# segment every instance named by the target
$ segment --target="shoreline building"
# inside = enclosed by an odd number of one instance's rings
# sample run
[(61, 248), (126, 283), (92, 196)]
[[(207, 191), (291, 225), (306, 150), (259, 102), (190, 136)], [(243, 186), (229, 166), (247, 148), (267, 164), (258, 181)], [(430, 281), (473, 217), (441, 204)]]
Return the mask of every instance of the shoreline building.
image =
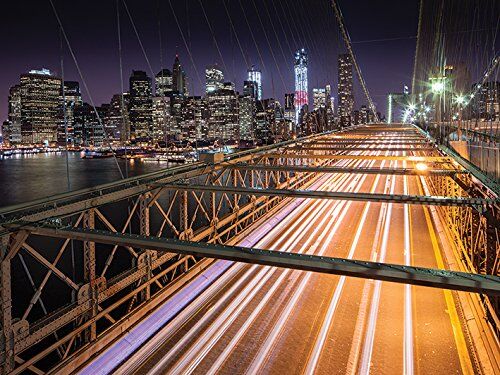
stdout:
[(168, 96), (172, 93), (173, 89), (173, 79), (172, 72), (168, 69), (162, 69), (156, 74), (155, 79), (155, 95), (159, 97), (163, 97)]
[(133, 71), (129, 80), (130, 90), (129, 113), (131, 131), (131, 140), (138, 142), (147, 142), (151, 140), (152, 136), (152, 97), (151, 78), (143, 71)]
[(295, 92), (294, 96), (295, 112), (295, 119), (297, 126), (299, 123), (300, 113), (304, 106), (308, 105), (308, 88), (307, 67), (308, 59), (307, 54), (304, 48), (303, 48), (295, 53), (294, 71), (295, 81)]
[(61, 102), (64, 106), (65, 116), (59, 127), (57, 136), (59, 145), (66, 145), (66, 125), (67, 123), (68, 135), (68, 144), (74, 144), (74, 130), (75, 116), (74, 118), (75, 109), (82, 105), (83, 103), (80, 89), (79, 82), (75, 81), (64, 81), (64, 95), (61, 95)]
[(173, 66), (172, 73), (172, 89), (178, 94), (182, 96), (188, 96), (186, 85), (186, 75), (184, 71), (181, 66), (178, 54), (176, 54)]
[(353, 65), (349, 54), (340, 54), (338, 57), (338, 113), (341, 126), (348, 126), (352, 123), (352, 119), (354, 106), (353, 83)]
[(62, 107), (61, 96), (62, 80), (54, 75), (49, 69), (42, 69), (40, 70), (32, 70), (27, 73), (21, 74), (20, 79), (21, 117), (21, 135), (23, 144), (38, 144), (42, 143), (49, 144), (57, 141), (57, 131), (59, 126), (62, 121)]
[(205, 72), (206, 84), (206, 94), (209, 94), (224, 88), (224, 75), (222, 70), (216, 65), (213, 65), (206, 68)]

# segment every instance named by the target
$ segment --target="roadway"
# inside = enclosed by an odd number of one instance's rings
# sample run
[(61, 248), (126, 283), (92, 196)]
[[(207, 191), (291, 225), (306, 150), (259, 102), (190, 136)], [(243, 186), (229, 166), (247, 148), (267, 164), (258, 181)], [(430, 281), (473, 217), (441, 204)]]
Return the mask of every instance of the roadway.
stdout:
[[(464, 373), (473, 370), (451, 291), (252, 265), (234, 264), (152, 338), (116, 369), (114, 373), (160, 374), (164, 373), (225, 374), (261, 373), (312, 374), (397, 374), (441, 374)], [(303, 200), (301, 204), (263, 236), (254, 247), (437, 268), (443, 265), (439, 246), (427, 206), (384, 203), (316, 200)], [(327, 174), (320, 178), (319, 190), (397, 194), (422, 194), (419, 176)], [(338, 160), (334, 166), (404, 168), (411, 166), (405, 160)], [(349, 151), (350, 154), (383, 155), (427, 155), (422, 151)], [(396, 141), (396, 135), (386, 135), (385, 140)]]

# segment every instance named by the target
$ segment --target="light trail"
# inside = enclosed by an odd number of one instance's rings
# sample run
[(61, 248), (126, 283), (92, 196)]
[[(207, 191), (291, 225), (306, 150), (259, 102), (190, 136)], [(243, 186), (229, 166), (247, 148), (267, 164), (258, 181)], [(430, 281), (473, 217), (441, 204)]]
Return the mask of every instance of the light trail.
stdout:
[[(369, 306), (369, 295), (373, 285), (372, 281), (365, 281), (363, 288), (356, 322), (350, 351), (346, 371), (347, 374), (357, 374), (357, 370), (361, 346), (362, 344), (362, 335)], [(370, 258), (373, 262), (377, 259), (377, 255), (381, 233), (385, 218), (387, 205), (382, 203), (380, 206), (378, 219), (376, 225), (373, 243), (371, 249)], [(390, 185), (390, 180), (388, 176), (385, 177), (384, 191), (386, 191)], [(390, 162), (390, 167), (392, 167), (393, 161)]]
[[(311, 276), (311, 274), (307, 273), (301, 282), (298, 288), (282, 314), (279, 323), (275, 325), (275, 326), (265, 342), (249, 367), (246, 372), (248, 374), (253, 374), (258, 372), (263, 364), (265, 358), (267, 358), (268, 354), (286, 322), (298, 300)], [(321, 254), (325, 251), (341, 223), (346, 214), (348, 209), (353, 202), (348, 202), (345, 209), (342, 212), (334, 228), (329, 233), (327, 239), (323, 244), (321, 250)], [(364, 174), (356, 190), (359, 191), (366, 177)], [(326, 234), (326, 231), (322, 232)]]
[[(420, 289), (388, 283), (351, 281), (345, 277), (319, 275), (285, 269), (234, 264), (165, 325), (160, 332), (118, 369), (115, 373), (170, 373), (181, 374), (200, 373), (212, 375), (220, 373), (287, 373), (300, 369), (307, 374), (341, 371), (350, 374), (382, 373), (388, 371), (412, 375), (418, 362), (420, 372), (425, 366), (421, 358), (432, 358), (419, 345), (426, 332), (419, 309), (413, 316), (414, 299), (421, 298)], [(318, 255), (339, 252), (342, 257), (383, 261), (401, 257), (400, 263), (410, 265), (414, 262), (412, 246), (428, 242), (431, 229), (422, 220), (425, 207), (412, 208), (408, 204), (378, 203), (343, 203), (310, 199), (291, 199), (277, 213), (258, 225), (249, 236), (238, 242), (268, 249)], [(315, 190), (362, 191), (409, 194), (414, 189), (408, 176), (330, 174), (319, 178), (313, 185)], [(440, 314), (440, 328), (446, 337), (425, 344), (425, 350), (443, 350), (447, 356), (436, 372), (444, 373), (460, 369), (456, 348), (445, 344), (453, 341), (455, 326), (445, 327), (450, 318), (441, 306), (441, 298), (433, 308)], [(345, 151), (340, 154), (378, 156), (371, 159), (341, 159), (323, 165), (347, 166), (354, 168), (370, 165), (382, 168), (397, 166), (397, 158), (391, 159), (391, 155), (426, 155), (409, 149), (409, 154), (376, 151), (368, 136), (367, 144), (358, 151)], [(433, 262), (432, 248), (419, 248), (418, 261)], [(387, 355), (387, 347), (395, 349), (388, 367), (381, 367), (379, 360)], [(387, 298), (392, 298), (397, 307), (392, 316), (386, 305)], [(422, 236), (413, 242), (412, 230), (421, 230)], [(390, 141), (398, 139), (388, 134), (384, 136)]]
[[(379, 307), (381, 288), (381, 281), (378, 280), (374, 282), (374, 289), (368, 323), (366, 333), (363, 353), (361, 359), (361, 363), (359, 373), (363, 375), (369, 374), (371, 365), (371, 360), (373, 349), (376, 325)], [(384, 262), (386, 254), (389, 237), (389, 230), (391, 223), (392, 210), (393, 204), (388, 202), (383, 227), (383, 232), (379, 258), (379, 262)], [(397, 179), (392, 175), (391, 181), (390, 194), (394, 194), (395, 180)], [(397, 160), (396, 162), (396, 169), (397, 167)]]
[[(172, 348), (166, 356), (158, 363), (154, 367), (151, 371), (151, 374), (161, 370), (165, 364), (169, 362), (171, 358), (176, 352), (180, 348), (185, 344), (192, 335), (188, 333), (176, 346)], [(288, 247), (295, 243), (297, 238), (294, 236), (289, 237), (287, 236), (281, 236), (288, 239), (283, 246), (289, 251)], [(325, 203), (319, 205), (315, 204), (310, 208), (308, 213), (312, 211), (316, 210), (316, 216), (320, 213), (325, 204)], [(298, 229), (294, 231), (297, 235), (302, 233), (309, 223), (305, 221)], [(334, 175), (334, 179), (338, 179), (338, 184), (344, 184), (349, 178), (349, 176), (342, 176), (339, 178)], [(247, 292), (248, 293), (247, 289), (251, 290), (255, 286), (249, 284), (246, 290), (241, 293)], [(196, 333), (199, 327), (195, 326), (190, 332)], [(330, 178), (326, 184), (326, 187), (330, 187), (331, 182)], [(249, 272), (253, 272), (258, 266), (252, 266), (252, 268)], [(280, 244), (277, 242), (270, 248), (276, 247)], [(197, 324), (201, 325), (205, 322), (201, 320)], [(264, 271), (268, 272), (269, 267), (265, 267)], [(338, 185), (337, 188), (342, 188), (342, 185)], [(229, 298), (229, 292), (226, 296)], [(212, 325), (217, 326), (217, 324), (215, 323)], [(215, 308), (213, 311), (216, 312)], [(205, 339), (206, 341), (209, 339)]]
[[(414, 362), (413, 339), (413, 327), (412, 304), (412, 290), (411, 285), (407, 284), (405, 285), (404, 308), (405, 312), (404, 323), (404, 375), (412, 375), (414, 372)], [(405, 265), (411, 265), (411, 248), (410, 209), (409, 204), (404, 204), (403, 208), (404, 210), (404, 251)], [(404, 175), (403, 182), (403, 193), (408, 195), (408, 177)], [(403, 168), (406, 168), (406, 161), (403, 161)]]
[[(313, 348), (311, 356), (307, 364), (305, 371), (306, 374), (313, 374), (315, 371), (326, 340), (327, 334), (330, 328), (344, 285), (346, 278), (345, 276), (341, 276), (329, 305), (326, 316), (324, 320), (318, 337)], [(352, 259), (358, 244), (367, 217), (371, 202), (367, 202), (364, 206), (362, 216), (357, 228), (356, 233), (347, 256), (348, 259)], [(380, 175), (376, 175), (375, 179), (369, 192), (375, 192), (377, 186), (380, 179)], [(382, 169), (386, 161), (382, 161), (381, 167)]]

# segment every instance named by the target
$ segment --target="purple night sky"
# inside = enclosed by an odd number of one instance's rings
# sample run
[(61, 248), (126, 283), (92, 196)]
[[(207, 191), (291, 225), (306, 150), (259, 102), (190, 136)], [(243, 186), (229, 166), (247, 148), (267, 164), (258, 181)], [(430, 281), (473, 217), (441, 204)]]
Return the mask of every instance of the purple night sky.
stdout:
[[(304, 46), (309, 52), (309, 79), (310, 101), (312, 88), (331, 83), (336, 98), (337, 54), (345, 51), (329, 0), (202, 0), (224, 61), (220, 58), (198, 0), (171, 1), (196, 66), (195, 70), (183, 41), (168, 1), (152, 0), (126, 0), (154, 73), (162, 67), (160, 55), (162, 50), (164, 67), (170, 68), (177, 51), (189, 80), (191, 94), (202, 95), (204, 88), (204, 67), (209, 64), (217, 63), (225, 69), (226, 80), (234, 81), (239, 92), (246, 77), (246, 60), (263, 70), (263, 97), (276, 97), (283, 103), (284, 92), (293, 92), (293, 51)], [(386, 113), (386, 93), (401, 91), (404, 84), (410, 85), (411, 80), (418, 15), (417, 0), (351, 1), (339, 0), (360, 66), (375, 103), (381, 112)], [(60, 75), (60, 38), (57, 23), (48, 1), (33, 1), (4, 2), (0, 41), (3, 48), (0, 76), (0, 122), (7, 117), (7, 99), (9, 87), (19, 82), (19, 75), (31, 69), (48, 68)], [(92, 96), (96, 105), (109, 101), (112, 95), (120, 91), (117, 33), (116, 2), (91, 0), (82, 2), (54, 0), (56, 6)], [(128, 78), (132, 69), (143, 70), (151, 74), (123, 5), (120, 0), (124, 86), (128, 91)], [(66, 46), (63, 48), (65, 80), (79, 80), (86, 102), (88, 98)], [(224, 8), (225, 1), (245, 56), (241, 52)], [(360, 87), (355, 83), (356, 108), (365, 103)], [(258, 51), (246, 22), (245, 13), (258, 46)]]

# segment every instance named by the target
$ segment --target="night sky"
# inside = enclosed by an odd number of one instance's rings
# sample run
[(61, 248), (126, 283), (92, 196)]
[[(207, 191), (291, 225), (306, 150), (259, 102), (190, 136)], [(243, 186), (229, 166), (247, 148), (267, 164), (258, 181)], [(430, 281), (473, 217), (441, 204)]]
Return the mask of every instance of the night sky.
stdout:
[[(201, 0), (223, 57), (221, 61), (200, 4), (200, 0), (172, 0), (173, 13), (168, 0), (126, 0), (127, 5), (131, 13), (153, 71), (157, 73), (161, 66), (171, 68), (175, 53), (178, 53), (189, 80), (191, 94), (200, 95), (204, 93), (204, 70), (206, 65), (216, 63), (225, 69), (225, 78), (236, 83), (237, 90), (241, 91), (247, 68), (245, 60), (263, 70), (263, 97), (276, 97), (283, 103), (284, 92), (293, 92), (293, 51), (303, 47), (309, 51), (309, 79), (310, 101), (312, 88), (331, 83), (336, 98), (337, 54), (345, 51), (329, 0), (241, 0)], [(378, 109), (385, 114), (387, 93), (401, 91), (404, 84), (410, 85), (411, 80), (418, 16), (418, 0), (339, 0), (362, 72)], [(60, 75), (61, 40), (57, 23), (48, 0), (34, 1), (19, 0), (3, 2), (0, 41), (2, 47), (0, 77), (0, 121), (6, 120), (8, 88), (19, 82), (19, 75), (31, 69), (48, 68)], [(53, 0), (96, 105), (109, 101), (112, 95), (120, 92), (120, 82), (117, 34), (116, 0), (63, 1)], [(151, 73), (123, 4), (120, 0), (124, 86), (128, 91), (128, 78), (133, 68)], [(86, 101), (88, 97), (65, 44), (63, 49), (65, 80), (79, 80)], [(198, 74), (194, 68), (174, 18), (175, 13), (193, 58)], [(356, 108), (365, 103), (360, 87), (355, 83)], [(244, 54), (244, 58), (225, 11), (223, 1), (227, 6)], [(245, 19), (245, 14), (251, 27), (258, 49), (255, 45)]]

